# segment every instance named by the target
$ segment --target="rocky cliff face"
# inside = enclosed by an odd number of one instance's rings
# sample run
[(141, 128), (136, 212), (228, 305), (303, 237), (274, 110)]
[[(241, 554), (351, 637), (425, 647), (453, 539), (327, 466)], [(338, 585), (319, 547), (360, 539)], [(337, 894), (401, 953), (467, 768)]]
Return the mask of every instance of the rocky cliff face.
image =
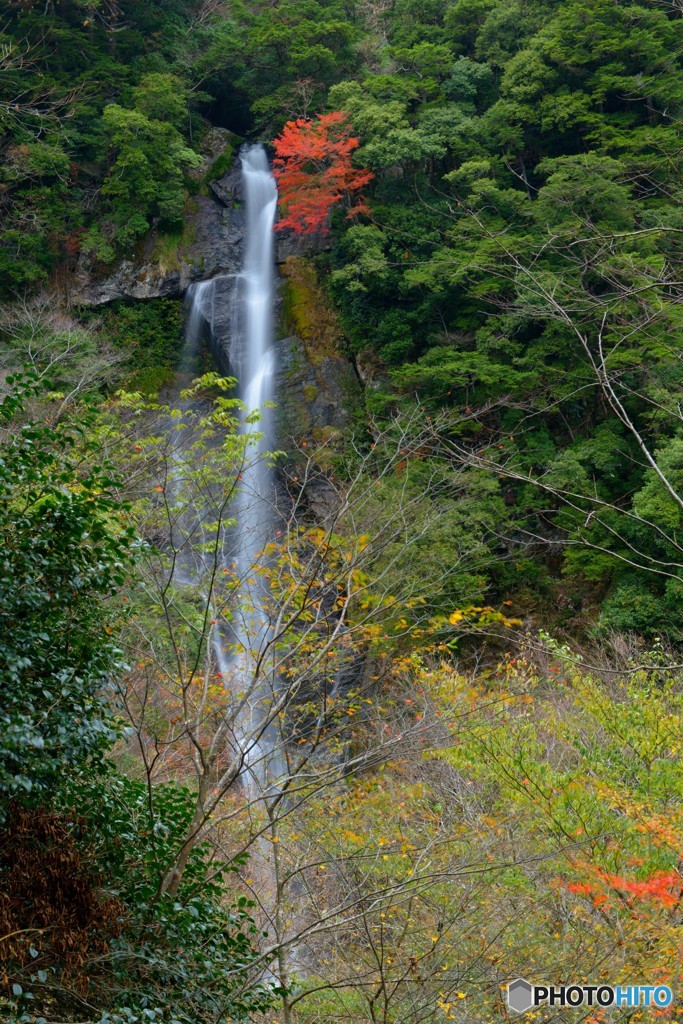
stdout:
[(280, 368), (280, 392), (283, 397), (280, 408), (280, 436), (312, 436), (324, 440), (330, 433), (347, 427), (350, 409), (360, 398), (360, 383), (344, 351), (345, 340), (335, 313), (310, 261), (300, 255), (285, 258), (280, 265), (282, 295), (280, 320), (287, 335), (278, 345), (278, 364)]
[(278, 363), (279, 426), (278, 433), (280, 437), (315, 437), (322, 440), (348, 425), (349, 409), (359, 393), (359, 386), (349, 362), (340, 354), (328, 354), (313, 362), (302, 340), (293, 335), (277, 341)]

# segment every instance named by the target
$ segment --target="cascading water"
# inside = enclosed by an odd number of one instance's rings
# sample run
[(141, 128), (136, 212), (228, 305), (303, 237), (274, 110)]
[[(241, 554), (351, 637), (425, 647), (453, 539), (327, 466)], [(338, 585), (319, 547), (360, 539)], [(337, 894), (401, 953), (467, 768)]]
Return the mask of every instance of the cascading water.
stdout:
[[(259, 582), (248, 583), (248, 578), (273, 530), (272, 503), (273, 482), (270, 468), (263, 456), (272, 435), (268, 428), (268, 404), (273, 398), (275, 365), (273, 350), (273, 228), (277, 203), (277, 190), (263, 146), (251, 146), (242, 152), (242, 179), (246, 213), (246, 244), (243, 269), (236, 282), (235, 313), (229, 349), (230, 372), (238, 378), (238, 393), (244, 405), (242, 431), (247, 434), (257, 431), (259, 436), (251, 450), (251, 457), (245, 469), (235, 512), (235, 542), (237, 571), (247, 591), (241, 605), (233, 611), (232, 630), (239, 649), (237, 660), (247, 675), (252, 669), (250, 652), (262, 650), (268, 627), (259, 592)], [(256, 686), (247, 713), (238, 724), (238, 743), (242, 739), (247, 783), (264, 782), (268, 774), (277, 774), (277, 759), (267, 730), (260, 736), (244, 743), (244, 737), (254, 737), (267, 709), (264, 705), (272, 695), (261, 686)], [(217, 654), (220, 664), (227, 668), (223, 645), (218, 641)], [(249, 420), (257, 410), (260, 418), (255, 424)]]
[[(268, 634), (267, 618), (253, 570), (274, 529), (272, 510), (273, 483), (271, 470), (265, 457), (273, 435), (268, 426), (268, 406), (274, 394), (275, 361), (273, 351), (273, 286), (274, 282), (273, 229), (277, 203), (277, 190), (263, 146), (250, 146), (241, 153), (242, 179), (246, 218), (243, 270), (237, 275), (194, 284), (188, 292), (188, 312), (186, 322), (186, 347), (195, 350), (203, 332), (208, 328), (215, 348), (227, 354), (229, 373), (238, 380), (238, 395), (244, 406), (241, 422), (241, 434), (252, 437), (236, 501), (229, 513), (235, 520), (224, 555), (241, 584), (239, 598), (232, 605), (230, 622), (217, 622), (212, 643), (223, 680), (243, 678), (246, 687), (253, 669), (252, 652), (262, 650)], [(263, 677), (252, 689), (235, 724), (235, 740), (244, 765), (242, 777), (248, 789), (263, 791), (268, 781), (277, 777), (280, 770), (275, 738), (269, 728), (259, 728), (265, 720), (273, 693)], [(228, 333), (224, 317), (219, 324), (213, 312), (219, 290), (232, 289), (233, 312)]]
[(246, 212), (246, 249), (244, 257), (244, 269), (238, 278), (237, 311), (237, 326), (230, 343), (230, 357), (231, 369), (239, 381), (240, 395), (249, 410), (260, 407), (272, 398), (273, 384), (272, 335), (273, 299), (273, 228), (277, 202), (277, 190), (263, 146), (251, 146), (242, 155), (242, 175)]

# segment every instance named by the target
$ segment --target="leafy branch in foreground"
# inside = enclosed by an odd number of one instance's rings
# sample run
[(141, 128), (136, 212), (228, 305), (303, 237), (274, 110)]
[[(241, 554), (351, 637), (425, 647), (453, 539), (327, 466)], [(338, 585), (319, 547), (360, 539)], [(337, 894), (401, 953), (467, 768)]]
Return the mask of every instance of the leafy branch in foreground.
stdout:
[(118, 773), (108, 756), (122, 725), (111, 712), (114, 683), (125, 669), (123, 653), (114, 639), (126, 617), (120, 596), (142, 547), (126, 518), (130, 511), (119, 496), (123, 481), (102, 447), (103, 417), (90, 408), (69, 409), (55, 421), (36, 423), (27, 418), (27, 405), (40, 386), (30, 378), (9, 379), (10, 392), (0, 404), (0, 538), (2, 542), (0, 593), (0, 675), (2, 690), (0, 757), (0, 1011), (9, 1023), (82, 1021), (121, 1024), (163, 1021), (167, 1024), (208, 1024), (223, 1015), (239, 1021), (267, 1005), (272, 993), (261, 985), (263, 965), (253, 946), (256, 930), (246, 897), (228, 901), (220, 884), (222, 870), (234, 872), (241, 859), (221, 866), (200, 842), (189, 855), (184, 881), (170, 897), (159, 893), (160, 876), (186, 831), (194, 810), (194, 795), (173, 781), (155, 787), (152, 797), (146, 785)]
[(0, 792), (4, 799), (50, 788), (65, 771), (89, 758), (100, 758), (115, 737), (104, 691), (122, 664), (122, 653), (111, 636), (118, 612), (112, 599), (124, 582), (136, 547), (134, 531), (121, 522), (112, 465), (96, 461), (94, 443), (88, 439), (96, 418), (92, 410), (51, 423), (24, 421), (25, 406), (34, 389), (29, 378), (9, 382), (16, 387), (0, 404), (2, 457), (0, 464), (0, 625), (0, 672), (4, 693), (0, 747)]

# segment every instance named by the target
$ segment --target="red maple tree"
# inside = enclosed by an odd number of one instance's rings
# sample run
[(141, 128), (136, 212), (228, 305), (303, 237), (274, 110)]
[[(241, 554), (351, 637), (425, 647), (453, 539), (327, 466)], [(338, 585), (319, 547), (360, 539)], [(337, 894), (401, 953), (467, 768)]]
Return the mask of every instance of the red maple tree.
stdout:
[(276, 156), (273, 164), (284, 214), (277, 225), (278, 230), (289, 228), (298, 234), (309, 234), (326, 227), (329, 212), (334, 205), (344, 203), (348, 209), (347, 216), (351, 217), (369, 211), (360, 192), (373, 177), (371, 170), (354, 168), (350, 158), (359, 145), (359, 139), (351, 135), (347, 115), (341, 110), (318, 116), (315, 120), (301, 119), (288, 122), (274, 142)]

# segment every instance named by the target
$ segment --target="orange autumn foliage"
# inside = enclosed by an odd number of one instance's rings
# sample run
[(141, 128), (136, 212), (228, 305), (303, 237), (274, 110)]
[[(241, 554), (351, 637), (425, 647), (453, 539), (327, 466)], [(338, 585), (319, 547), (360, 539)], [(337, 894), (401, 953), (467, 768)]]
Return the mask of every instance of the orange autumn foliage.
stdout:
[(321, 229), (325, 231), (328, 215), (333, 206), (343, 202), (347, 207), (347, 216), (352, 217), (368, 211), (361, 192), (373, 177), (372, 171), (352, 167), (351, 156), (359, 144), (359, 139), (351, 135), (347, 115), (341, 110), (318, 116), (315, 120), (298, 119), (287, 123), (274, 142), (276, 156), (273, 163), (281, 201), (285, 211), (276, 228), (280, 230), (288, 228), (299, 234), (309, 234)]
[[(601, 871), (597, 871), (600, 880), (607, 889), (624, 895), (636, 901), (647, 901), (665, 908), (670, 908), (680, 904), (683, 893), (683, 880), (677, 871), (657, 871), (644, 881), (629, 880), (619, 875), (613, 875)], [(583, 882), (568, 883), (567, 889), (575, 893), (590, 896), (597, 906), (603, 903), (609, 898), (599, 883)]]

